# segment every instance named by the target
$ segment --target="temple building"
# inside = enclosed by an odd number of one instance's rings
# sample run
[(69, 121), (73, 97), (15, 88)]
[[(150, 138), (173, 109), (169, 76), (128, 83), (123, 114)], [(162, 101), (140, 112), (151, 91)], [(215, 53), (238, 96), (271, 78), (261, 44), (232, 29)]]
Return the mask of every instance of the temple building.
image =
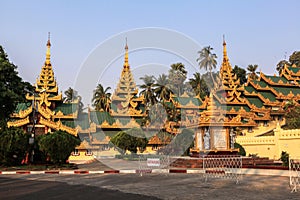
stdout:
[(11, 126), (20, 127), (26, 132), (31, 132), (35, 134), (32, 137), (54, 131), (58, 130), (62, 130), (76, 136), (78, 134), (78, 130), (73, 127), (74, 121), (78, 116), (78, 102), (66, 103), (63, 100), (62, 93), (58, 91), (58, 86), (54, 74), (50, 58), (51, 57), (50, 50), (51, 45), (50, 40), (50, 34), (47, 43), (46, 59), (34, 86), (35, 86), (34, 92), (28, 91), (26, 98), (27, 102), (19, 103), (14, 113), (12, 114), (11, 119), (8, 123), (9, 128)]
[(173, 138), (185, 129), (191, 129), (194, 133), (194, 146), (189, 150), (193, 155), (206, 154), (236, 154), (239, 150), (234, 148), (234, 143), (237, 142), (243, 145), (247, 153), (277, 158), (281, 152), (285, 150), (291, 152), (294, 157), (300, 150), (290, 145), (290, 141), (300, 140), (300, 135), (283, 132), (281, 127), (285, 125), (284, 112), (283, 108), (288, 101), (300, 102), (300, 68), (285, 65), (279, 76), (269, 76), (260, 72), (260, 76), (254, 80), (248, 79), (247, 83), (243, 85), (234, 73), (227, 54), (227, 47), (224, 39), (223, 44), (223, 57), (215, 87), (210, 91), (210, 95), (202, 99), (198, 96), (191, 96), (185, 92), (179, 96), (171, 94), (169, 99), (164, 101), (154, 112), (154, 116), (163, 118), (158, 120), (152, 119), (145, 105), (145, 97), (140, 95), (129, 65), (128, 56), (128, 46), (126, 41), (123, 68), (122, 66), (120, 77), (106, 110), (96, 110), (89, 107), (87, 112), (80, 112), (78, 99), (70, 103), (64, 102), (63, 95), (59, 92), (50, 59), (50, 50), (51, 44), (49, 38), (47, 43), (46, 60), (36, 81), (34, 93), (29, 91), (26, 96), (27, 102), (19, 103), (7, 126), (21, 127), (25, 132), (34, 133), (33, 137), (40, 134), (44, 134), (58, 130), (62, 130), (81, 138), (82, 142), (74, 151), (69, 159), (74, 161), (89, 160), (99, 156), (115, 155), (117, 152), (115, 148), (109, 145), (111, 137), (121, 131), (125, 131), (132, 128), (141, 128), (147, 133), (148, 145), (143, 153), (153, 153), (171, 143)]

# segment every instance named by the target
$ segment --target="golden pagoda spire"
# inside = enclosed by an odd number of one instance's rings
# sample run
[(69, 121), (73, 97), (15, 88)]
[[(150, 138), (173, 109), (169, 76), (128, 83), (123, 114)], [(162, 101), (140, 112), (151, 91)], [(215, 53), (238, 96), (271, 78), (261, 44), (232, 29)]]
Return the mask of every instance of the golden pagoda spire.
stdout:
[(51, 45), (50, 40), (50, 32), (48, 32), (48, 39), (47, 44), (46, 59), (45, 64), (48, 65), (50, 64), (50, 55), (51, 57), (50, 50)]
[(129, 69), (130, 65), (129, 67), (128, 58), (128, 51), (127, 38), (126, 38), (125, 53), (124, 66), (123, 64), (124, 69)]
[(225, 35), (223, 35), (223, 62), (226, 63), (228, 62), (228, 59), (226, 46)]

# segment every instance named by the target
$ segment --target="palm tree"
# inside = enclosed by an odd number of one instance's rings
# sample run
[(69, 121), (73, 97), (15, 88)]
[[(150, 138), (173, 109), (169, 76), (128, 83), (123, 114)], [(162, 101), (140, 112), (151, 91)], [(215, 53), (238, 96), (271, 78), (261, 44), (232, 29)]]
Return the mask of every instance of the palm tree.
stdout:
[(216, 58), (217, 60), (217, 57), (215, 53), (212, 53), (213, 48), (209, 46), (206, 47), (205, 47), (200, 51), (198, 51), (199, 55), (199, 58), (197, 58), (197, 61), (199, 65), (200, 69), (205, 69), (205, 70), (210, 72), (211, 78), (213, 82), (214, 86), (216, 86), (215, 81), (215, 80), (212, 74), (212, 70), (216, 68), (217, 63)]
[(247, 73), (248, 77), (248, 79), (252, 80), (256, 80), (258, 77), (256, 70), (257, 70), (258, 66), (257, 64), (253, 65), (248, 65), (247, 69), (249, 72)]
[(169, 81), (168, 86), (169, 84), (169, 88), (173, 91), (172, 92), (179, 96), (182, 94), (184, 86), (184, 82), (185, 82), (187, 76), (187, 72), (185, 69), (185, 68), (184, 64), (180, 63), (176, 63), (171, 65), (171, 69), (169, 71), (168, 77)]
[(154, 91), (156, 95), (157, 98), (161, 101), (169, 100), (170, 98), (170, 94), (173, 92), (168, 88), (168, 84), (169, 82), (167, 76), (168, 75), (162, 74), (156, 79), (156, 83), (155, 85), (156, 87)]
[(74, 101), (74, 100), (78, 98), (78, 92), (72, 88), (70, 87), (63, 93), (66, 95), (63, 99), (64, 102), (66, 103), (70, 103)]
[(109, 87), (105, 88), (100, 84), (98, 84), (98, 85), (94, 91), (92, 92), (94, 92), (92, 100), (93, 104), (92, 104), (95, 108), (97, 110), (103, 110), (108, 112), (110, 108), (111, 98), (110, 100), (111, 95), (112, 94), (108, 92), (111, 88)]
[(84, 105), (82, 102), (82, 98), (78, 93), (77, 91), (70, 87), (63, 93), (66, 95), (63, 99), (64, 102), (67, 103), (71, 103), (75, 101), (76, 99), (78, 102), (78, 112), (79, 114), (82, 113)]
[(187, 75), (187, 70), (186, 72), (184, 64), (180, 63), (175, 63), (171, 65), (171, 69), (178, 71), (180, 71), (182, 74)]
[(150, 76), (146, 75), (145, 76), (140, 78), (145, 83), (139, 86), (142, 90), (140, 93), (140, 95), (144, 95), (144, 99), (146, 107), (148, 108), (151, 106), (149, 105), (154, 105), (157, 101), (157, 100), (155, 96), (154, 88), (155, 84), (155, 80), (154, 76)]
[(189, 79), (189, 83), (193, 89), (195, 95), (199, 95), (202, 99), (207, 95), (208, 95), (208, 88), (203, 78), (202, 78), (200, 73), (198, 72), (197, 72), (193, 74), (194, 77)]

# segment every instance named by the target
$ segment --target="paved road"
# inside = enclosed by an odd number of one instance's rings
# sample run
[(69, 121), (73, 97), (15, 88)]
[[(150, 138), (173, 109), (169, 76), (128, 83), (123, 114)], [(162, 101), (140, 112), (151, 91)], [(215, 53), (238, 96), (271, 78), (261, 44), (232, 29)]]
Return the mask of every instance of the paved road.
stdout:
[(210, 179), (206, 183), (201, 174), (147, 174), (141, 177), (136, 174), (92, 174), (70, 175), (57, 174), (27, 175), (18, 174), (16, 175), (0, 175), (0, 199), (100, 199), (192, 199), (226, 199), (230, 200), (239, 199), (253, 199), (257, 200), (262, 199), (264, 200), (269, 199), (300, 199), (300, 192), (296, 193), (291, 193), (288, 185), (289, 181), (288, 177), (248, 175), (244, 176), (241, 182), (237, 185), (234, 180)]

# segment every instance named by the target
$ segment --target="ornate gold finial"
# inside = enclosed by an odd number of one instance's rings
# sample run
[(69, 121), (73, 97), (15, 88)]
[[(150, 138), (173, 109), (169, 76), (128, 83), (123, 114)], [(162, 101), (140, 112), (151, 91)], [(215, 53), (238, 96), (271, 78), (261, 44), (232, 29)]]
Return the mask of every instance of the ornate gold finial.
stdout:
[(223, 62), (228, 62), (227, 51), (226, 46), (225, 35), (223, 35)]
[(128, 56), (128, 49), (127, 40), (127, 36), (126, 38), (125, 53), (125, 59), (123, 67), (126, 69), (129, 69)]
[(50, 32), (48, 32), (48, 39), (47, 44), (46, 59), (46, 64), (50, 64), (50, 55), (51, 57), (50, 50), (51, 45), (50, 40)]

